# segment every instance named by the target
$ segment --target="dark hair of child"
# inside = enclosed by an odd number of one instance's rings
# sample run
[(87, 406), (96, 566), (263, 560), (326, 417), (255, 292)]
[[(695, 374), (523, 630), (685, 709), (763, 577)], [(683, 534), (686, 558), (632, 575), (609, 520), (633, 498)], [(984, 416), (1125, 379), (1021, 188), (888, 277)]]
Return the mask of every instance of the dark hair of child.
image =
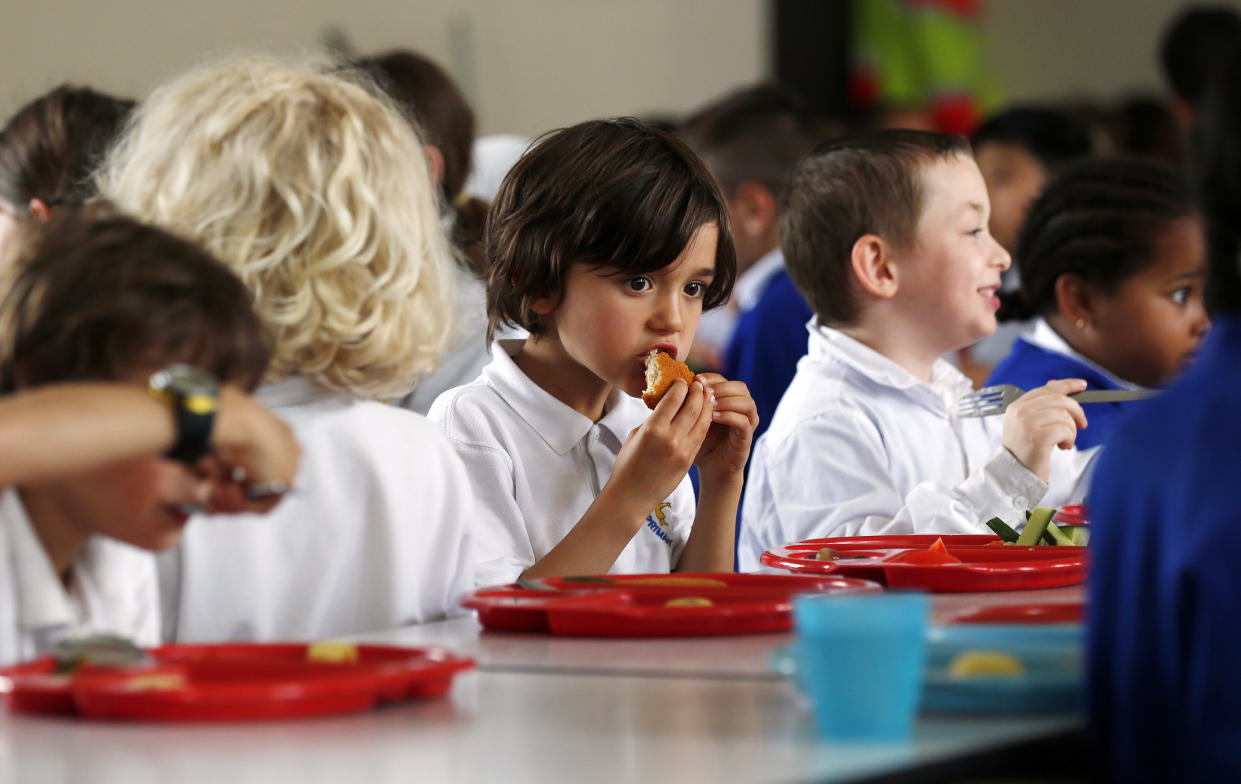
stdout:
[(819, 319), (826, 325), (849, 325), (858, 317), (860, 307), (852, 281), (851, 262), (852, 248), (860, 237), (872, 233), (903, 249), (912, 245), (923, 209), (923, 170), (930, 164), (957, 156), (971, 157), (969, 143), (965, 138), (926, 131), (881, 129), (851, 134), (819, 148), (796, 167), (781, 203), (780, 235), (787, 271)]
[(11, 283), (0, 303), (0, 394), (56, 382), (123, 379), (177, 362), (193, 363), (220, 378), (253, 389), (261, 381), (272, 352), (271, 338), (251, 306), (252, 294), (228, 268), (199, 247), (156, 228), (119, 216), (90, 217), (81, 210), (58, 211), (47, 225), (31, 232), (30, 240), (5, 274)]
[(13, 115), (0, 133), (0, 199), (23, 213), (31, 201), (37, 198), (48, 204), (80, 204), (95, 194), (91, 173), (135, 104), (132, 100), (121, 99), (86, 88), (63, 85), (25, 105)]
[(1234, 7), (1222, 5), (1196, 5), (1188, 7), (1169, 24), (1161, 40), (1159, 54), (1163, 71), (1174, 93), (1192, 104), (1198, 103), (1212, 73), (1227, 55), (1241, 45), (1241, 15)]
[(1021, 290), (1000, 293), (1002, 305), (996, 317), (1001, 321), (1016, 319), (1023, 320), (1054, 312), (1058, 306), (1055, 283), (1063, 274), (1073, 274), (1105, 292), (1113, 292), (1125, 279), (1153, 263), (1152, 248), (1155, 238), (1169, 223), (1195, 213), (1188, 189), (1177, 171), (1163, 164), (1139, 159), (1109, 158), (1083, 161), (1069, 167), (1045, 189), (1030, 208), (1019, 237), (1016, 258), (1021, 281)]
[(757, 182), (777, 196), (783, 189), (793, 166), (814, 148), (819, 140), (814, 120), (798, 98), (786, 89), (774, 84), (762, 84), (736, 91), (701, 109), (683, 122), (678, 132), (701, 157), (715, 175), (726, 193), (732, 193), (742, 182)]
[(727, 300), (736, 277), (736, 259), (724, 196), (702, 162), (681, 140), (632, 118), (586, 122), (542, 136), (506, 175), (489, 213), (486, 236), (489, 267), (487, 285), (488, 341), (501, 324), (518, 327), (540, 336), (546, 327), (531, 307), (538, 300), (561, 295), (572, 263), (584, 263), (596, 268), (637, 275), (658, 271), (677, 259), (701, 226), (714, 223), (718, 226), (715, 275), (704, 295), (703, 309), (716, 308)]
[(1204, 218), (1208, 242), (1208, 279), (1205, 290), (1205, 300), (1209, 313), (1241, 313), (1241, 222), (1241, 182), (1235, 175), (1241, 168), (1241, 102), (1236, 99), (1241, 93), (1241, 48), (1222, 61), (1203, 93), (1196, 126), (1190, 138), (1187, 168), (1192, 191)]
[(426, 141), (440, 151), (444, 162), (440, 188), (444, 204), (454, 212), (455, 220), (451, 239), (464, 254), (474, 272), (482, 277), (485, 254), (482, 244), (488, 204), (465, 193), (464, 187), (471, 170), (476, 123), (474, 113), (458, 86), (442, 68), (428, 58), (408, 50), (394, 50), (359, 60), (357, 66), (372, 78), (410, 116), (425, 135)]
[(974, 132), (971, 141), (975, 150), (987, 143), (1003, 143), (1018, 146), (1028, 151), (1053, 175), (1070, 162), (1091, 154), (1092, 144), (1087, 128), (1069, 113), (1051, 108), (1032, 106), (1017, 106), (992, 115)]

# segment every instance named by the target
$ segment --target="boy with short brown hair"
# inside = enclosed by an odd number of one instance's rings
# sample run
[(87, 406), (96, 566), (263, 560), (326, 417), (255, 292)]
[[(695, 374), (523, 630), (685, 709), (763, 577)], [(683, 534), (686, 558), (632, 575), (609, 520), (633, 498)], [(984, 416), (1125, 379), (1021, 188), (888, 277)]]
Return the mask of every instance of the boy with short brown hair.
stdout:
[(989, 203), (985, 186), (964, 139), (926, 132), (888, 130), (847, 137), (831, 144), (799, 164), (783, 201), (781, 234), (788, 272), (814, 310), (809, 350), (755, 453), (745, 501), (739, 557), (741, 568), (755, 568), (762, 551), (804, 538), (885, 534), (986, 532), (983, 522), (994, 515), (1022, 523), (1025, 508), (1081, 501), (1089, 455), (1071, 450), (1077, 429), (1087, 426), (1080, 405), (1067, 396), (1086, 387), (1081, 379), (1055, 381), (1018, 399), (1003, 417), (960, 418), (954, 413), (959, 398), (972, 390), (968, 380), (940, 357), (995, 331), (1000, 275), (1011, 259), (988, 232)]

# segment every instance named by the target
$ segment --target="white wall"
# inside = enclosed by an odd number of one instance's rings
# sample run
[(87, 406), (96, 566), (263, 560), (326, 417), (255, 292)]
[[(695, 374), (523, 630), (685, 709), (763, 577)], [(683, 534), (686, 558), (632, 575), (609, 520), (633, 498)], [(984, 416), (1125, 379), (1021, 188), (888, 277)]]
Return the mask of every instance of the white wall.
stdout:
[[(286, 52), (319, 48), (325, 32), (337, 27), (360, 53), (396, 46), (416, 47), (445, 64), (462, 83), (478, 111), (482, 132), (511, 131), (530, 134), (592, 116), (685, 110), (736, 85), (769, 75), (766, 0), (353, 0), (192, 0), (0, 0), (0, 117), (60, 81), (71, 80), (138, 96), (186, 67), (232, 49)], [(1160, 88), (1154, 53), (1159, 30), (1184, 0), (986, 0), (987, 59), (1012, 99), (1091, 95), (1107, 98), (1133, 88)]]
[(509, 131), (530, 134), (594, 116), (682, 110), (767, 73), (767, 24), (765, 0), (357, 0), (347, 3), (342, 0), (51, 0), (0, 0), (0, 116), (5, 116), (32, 97), (62, 81), (71, 80), (138, 97), (182, 69), (229, 51), (267, 50), (285, 53), (320, 49), (324, 32), (337, 27), (357, 51), (366, 53), (397, 46), (413, 47), (444, 63), (461, 82), (479, 114), (481, 132)]

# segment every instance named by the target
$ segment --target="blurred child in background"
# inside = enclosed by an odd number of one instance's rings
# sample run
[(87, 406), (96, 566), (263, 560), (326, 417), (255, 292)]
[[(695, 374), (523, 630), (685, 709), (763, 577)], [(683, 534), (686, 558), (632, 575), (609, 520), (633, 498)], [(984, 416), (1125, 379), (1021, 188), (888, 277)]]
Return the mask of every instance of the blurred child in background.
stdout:
[[(651, 412), (638, 398), (645, 387), (644, 360), (653, 349), (683, 359), (691, 345), (702, 309), (722, 305), (731, 290), (736, 268), (726, 204), (710, 174), (683, 142), (633, 119), (586, 122), (545, 136), (519, 161), (504, 181), (488, 221), (488, 309), (491, 332), (504, 323), (527, 330), (529, 338), (496, 342), (491, 363), (476, 382), (441, 395), (430, 412), (467, 464), (480, 507), (472, 518), (479, 553), (475, 579), (481, 584), (504, 584), (519, 578), (609, 572), (731, 571), (735, 520), (756, 414), (745, 384), (702, 373), (688, 386), (679, 379)], [(697, 506), (686, 474), (692, 462), (699, 467), (703, 502)]]
[(425, 146), (432, 179), (438, 182), (443, 219), (451, 244), (458, 250), (457, 284), (460, 300), (454, 311), (460, 316), (460, 333), (455, 347), (443, 355), (440, 368), (421, 378), (413, 392), (403, 398), (400, 405), (424, 415), (441, 392), (474, 380), (488, 362), (487, 323), (484, 285), (485, 265), (483, 234), (488, 204), (466, 193), (464, 183), (471, 170), (475, 123), (474, 114), (455, 82), (436, 63), (414, 52), (398, 50), (363, 59), (357, 64), (393, 97), (425, 137)]
[(288, 427), (244, 393), (260, 380), (271, 353), (269, 337), (251, 307), (249, 293), (225, 266), (188, 242), (122, 217), (87, 219), (70, 210), (36, 235), (2, 276), (6, 293), (0, 301), (0, 608), (0, 666), (44, 654), (59, 640), (94, 633), (120, 635), (140, 645), (158, 644), (160, 627), (155, 562), (147, 550), (162, 550), (177, 543), (192, 508), (229, 512), (269, 510), (280, 498), (270, 487), (292, 483), (299, 451)]
[(0, 256), (21, 224), (31, 217), (47, 220), (51, 207), (61, 204), (82, 204), (95, 192), (91, 173), (133, 106), (133, 101), (114, 97), (87, 88), (63, 85), (27, 103), (15, 113), (0, 132)]
[(1085, 389), (1081, 379), (1055, 381), (1020, 398), (1002, 416), (958, 418), (957, 402), (973, 385), (941, 357), (995, 331), (1001, 273), (1010, 263), (1008, 254), (988, 232), (989, 204), (985, 185), (964, 138), (919, 131), (876, 131), (842, 138), (805, 159), (793, 173), (782, 208), (781, 239), (789, 274), (815, 310), (808, 353), (756, 449), (745, 499), (739, 551), (740, 569), (753, 570), (766, 549), (813, 537), (924, 533), (980, 533), (993, 515), (1021, 524), (1023, 511), (1037, 505), (1081, 502), (1088, 456), (1071, 449), (1078, 429), (1087, 425), (1080, 406), (1066, 395)]
[[(745, 382), (754, 400), (759, 418), (755, 439), (764, 431), (805, 350), (810, 309), (786, 273), (778, 239), (779, 198), (795, 163), (816, 145), (815, 129), (809, 115), (788, 92), (773, 85), (762, 85), (733, 92), (698, 111), (685, 121), (679, 132), (700, 156), (720, 184), (728, 206), (737, 256), (738, 280), (728, 305), (705, 314), (703, 320), (721, 313), (727, 334), (717, 366), (725, 377)], [(696, 335), (695, 352), (701, 339)]]
[(456, 610), (456, 596), (471, 585), (467, 522), (473, 519), (472, 492), (459, 460), (441, 434), (420, 415), (378, 401), (407, 393), (419, 375), (432, 369), (453, 335), (453, 268), (421, 142), (395, 106), (329, 64), (296, 64), (245, 58), (193, 71), (160, 88), (138, 107), (133, 125), (112, 152), (101, 176), (101, 190), (125, 208), (201, 243), (229, 265), (248, 285), (260, 315), (275, 335), (275, 356), (258, 396), (291, 424), (305, 450), (296, 493), (260, 526), (220, 526), (208, 520), (192, 529), (162, 577), (174, 637), (181, 640), (304, 639), (364, 632), (438, 618)]
[[(1068, 164), (1092, 153), (1092, 141), (1087, 127), (1068, 112), (1041, 106), (1017, 106), (990, 116), (975, 132), (971, 140), (975, 158), (987, 188), (992, 207), (989, 231), (1011, 256), (1016, 254), (1019, 233), (1030, 205), (1050, 180)], [(958, 362), (963, 372), (977, 384), (983, 380), (998, 361), (1008, 354), (1013, 342), (1028, 325), (1011, 321), (1002, 325), (992, 334), (959, 353)], [(1002, 276), (1002, 291), (1012, 291), (1021, 285), (1015, 265)]]
[[(1030, 211), (1019, 241), (1017, 259), (1022, 289), (1003, 294), (999, 320), (1035, 318), (1033, 328), (1015, 342), (1012, 353), (993, 370), (986, 384), (1006, 383), (1029, 389), (1058, 378), (1084, 378), (1091, 389), (1123, 389), (1164, 386), (1186, 367), (1197, 352), (1209, 325), (1203, 298), (1207, 267), (1204, 231), (1179, 173), (1161, 164), (1131, 159), (1102, 159), (1073, 165), (1049, 186)], [(1091, 426), (1078, 435), (1077, 444), (1083, 448), (1103, 443), (1113, 422), (1131, 403), (1094, 403), (1086, 410)]]

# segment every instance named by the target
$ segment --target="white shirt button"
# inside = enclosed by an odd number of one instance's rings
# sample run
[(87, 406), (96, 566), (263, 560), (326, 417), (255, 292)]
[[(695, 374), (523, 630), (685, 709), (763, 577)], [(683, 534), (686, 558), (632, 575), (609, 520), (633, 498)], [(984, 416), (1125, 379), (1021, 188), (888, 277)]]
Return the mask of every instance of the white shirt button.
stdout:
[(1019, 496), (1014, 499), (1013, 504), (1015, 508), (1020, 509), (1024, 509), (1028, 508), (1029, 503), (1027, 498), (1023, 496)]

